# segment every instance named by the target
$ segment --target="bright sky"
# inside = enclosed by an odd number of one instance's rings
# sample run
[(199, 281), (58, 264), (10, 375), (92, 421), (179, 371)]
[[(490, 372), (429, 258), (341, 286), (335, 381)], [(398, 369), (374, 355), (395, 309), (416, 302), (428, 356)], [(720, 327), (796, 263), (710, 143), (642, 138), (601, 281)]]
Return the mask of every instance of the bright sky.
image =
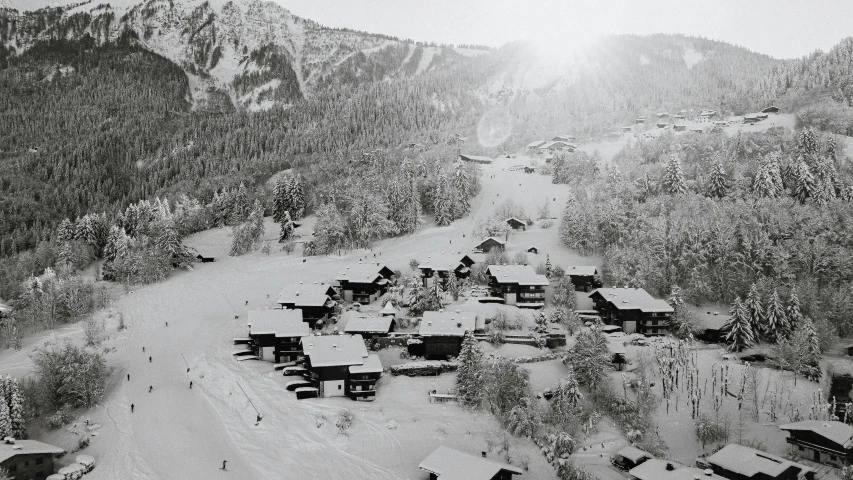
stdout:
[(853, 0), (499, 0), (274, 0), (296, 14), (332, 27), (343, 27), (423, 41), (459, 44), (482, 44), (498, 46), (513, 40), (526, 39), (541, 45), (576, 46), (604, 34), (621, 34), (680, 33), (725, 41), (779, 58), (796, 58), (818, 49), (827, 50), (847, 36), (853, 36)]

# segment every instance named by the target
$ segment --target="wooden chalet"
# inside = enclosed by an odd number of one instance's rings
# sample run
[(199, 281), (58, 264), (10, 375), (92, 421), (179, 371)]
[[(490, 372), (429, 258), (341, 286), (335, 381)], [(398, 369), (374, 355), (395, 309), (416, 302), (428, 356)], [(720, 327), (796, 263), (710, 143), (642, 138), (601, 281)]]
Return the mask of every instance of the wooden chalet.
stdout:
[(707, 110), (702, 110), (699, 115), (699, 117), (704, 119), (708, 119), (712, 118), (717, 115), (717, 111), (713, 110), (711, 110), (705, 109)]
[(778, 107), (774, 106), (769, 106), (763, 109), (762, 109), (761, 113), (768, 114), (773, 114), (778, 113), (780, 109)]
[(462, 342), (466, 332), (474, 332), (476, 325), (476, 316), (470, 312), (457, 312), (442, 311), (438, 312), (432, 311), (425, 312), (419, 326), (419, 334), (423, 342), (425, 358), (442, 358), (458, 356)]
[(541, 152), (548, 151), (553, 152), (558, 151), (564, 151), (570, 153), (577, 149), (577, 145), (566, 141), (548, 141), (537, 147)]
[(485, 270), (489, 280), (488, 284), (493, 296), (503, 298), (505, 304), (521, 307), (540, 308), (545, 307), (545, 288), (550, 284), (546, 276), (537, 274), (534, 268), (528, 265), (491, 265)]
[(853, 464), (853, 426), (837, 421), (808, 420), (782, 425), (778, 428), (787, 432), (791, 435), (785, 440), (791, 445), (791, 453), (807, 460), (834, 466), (839, 468)]
[(680, 132), (682, 131), (686, 131), (687, 127), (686, 125), (682, 124), (674, 124), (673, 127), (674, 131)]
[(635, 123), (638, 124), (644, 124), (645, 122), (645, 118), (641, 117), (639, 117), (635, 119)]
[(528, 253), (534, 254), (538, 254), (539, 253), (539, 249), (535, 246), (531, 246), (525, 251)]
[(493, 237), (489, 237), (481, 242), (481, 243), (474, 247), (474, 251), (480, 253), (487, 253), (496, 248), (501, 250), (505, 249), (506, 242), (499, 238)]
[(633, 128), (632, 126), (623, 126), (622, 128), (621, 126), (621, 131), (627, 133), (631, 132)]
[(6, 470), (12, 479), (43, 480), (54, 473), (54, 459), (56, 455), (64, 454), (65, 450), (45, 443), (33, 440), (15, 440), (9, 439), (0, 443), (0, 467)]
[(512, 217), (509, 218), (504, 221), (514, 230), (526, 230), (526, 223), (519, 219)]
[(538, 140), (530, 143), (525, 146), (529, 150), (536, 150), (542, 145), (547, 142), (544, 140)]
[(331, 285), (324, 283), (306, 283), (300, 282), (296, 284), (290, 285), (283, 289), (278, 298), (277, 303), (284, 309), (298, 309), (302, 311), (302, 320), (308, 323), (309, 327), (314, 328), (318, 320), (326, 321), (334, 314), (337, 303), (334, 299), (338, 294)]
[(440, 253), (427, 256), (427, 259), (418, 265), (421, 275), (423, 285), (427, 287), (427, 282), (429, 278), (437, 277), (445, 282), (452, 274), (461, 279), (466, 278), (470, 275), (470, 268), (476, 261), (468, 255), (457, 252)]
[(657, 113), (657, 118), (665, 118), (670, 117), (670, 114), (666, 112), (660, 112), (662, 113)]
[(215, 262), (215, 257), (206, 257), (200, 254), (196, 256), (197, 260), (202, 263), (210, 263)]
[(293, 310), (272, 309), (270, 310), (249, 310), (247, 323), (249, 330), (250, 346), (260, 358), (264, 357), (263, 353), (265, 348), (271, 348), (273, 353), (275, 363), (294, 361), (301, 357), (302, 351), (300, 344), (301, 338), (310, 335), (309, 324), (303, 321), (302, 310), (297, 309)]
[(305, 360), (305, 367), (308, 371), (307, 378), (318, 391), (318, 396), (323, 398), (346, 396), (354, 400), (365, 401), (372, 401), (376, 395), (375, 383), (381, 376), (383, 368), (377, 355), (369, 355), (361, 335), (304, 336), (301, 341)]
[(600, 312), (601, 316), (605, 323), (621, 326), (625, 334), (638, 333), (649, 335), (662, 335), (669, 331), (669, 320), (674, 310), (667, 302), (653, 297), (642, 288), (599, 288), (592, 292), (589, 296), (593, 301), (595, 309)]
[(340, 322), (344, 323), (344, 333), (349, 334), (358, 334), (367, 339), (379, 336), (387, 336), (389, 332), (395, 331), (396, 323), (394, 317), (389, 315), (374, 315), (350, 310), (342, 314)]
[(680, 113), (675, 115), (674, 114), (673, 118), (679, 120), (683, 120), (685, 119), (685, 115)]
[(814, 480), (815, 470), (807, 466), (775, 455), (738, 444), (728, 444), (705, 460), (711, 465), (712, 471), (716, 474), (731, 480)]
[(482, 164), (491, 164), (493, 160), (491, 157), (471, 155), (465, 154), (458, 154), (458, 160), (462, 161), (475, 163)]
[(556, 136), (551, 139), (552, 140), (550, 141), (571, 143), (576, 141), (576, 137), (572, 135), (566, 134), (562, 134)]
[(763, 119), (758, 116), (758, 114), (752, 113), (750, 114), (746, 114), (743, 119), (743, 123), (748, 124), (753, 124), (758, 122), (762, 120)]
[(576, 291), (588, 292), (595, 289), (602, 287), (602, 283), (596, 266), (568, 266), (565, 271), (565, 274), (570, 277), (571, 282), (575, 287)]
[(349, 267), (335, 277), (335, 281), (339, 282), (341, 297), (348, 302), (358, 302), (362, 304), (370, 304), (386, 293), (394, 273), (391, 269), (378, 263), (360, 263)]
[(688, 130), (693, 133), (703, 133), (704, 131), (705, 130), (701, 127), (697, 126), (689, 128), (691, 129)]
[(708, 472), (698, 468), (692, 467), (686, 467), (676, 462), (652, 458), (645, 461), (628, 471), (630, 480), (728, 480), (712, 472)]
[(728, 313), (721, 313), (717, 311), (701, 310), (695, 310), (695, 316), (699, 324), (699, 331), (696, 336), (699, 340), (709, 343), (719, 343), (725, 340), (725, 327), (731, 317)]
[(514, 466), (497, 462), (487, 459), (484, 451), (481, 456), (472, 455), (441, 445), (419, 464), (419, 468), (429, 473), (429, 480), (512, 480), (513, 475), (522, 475), (522, 470)]

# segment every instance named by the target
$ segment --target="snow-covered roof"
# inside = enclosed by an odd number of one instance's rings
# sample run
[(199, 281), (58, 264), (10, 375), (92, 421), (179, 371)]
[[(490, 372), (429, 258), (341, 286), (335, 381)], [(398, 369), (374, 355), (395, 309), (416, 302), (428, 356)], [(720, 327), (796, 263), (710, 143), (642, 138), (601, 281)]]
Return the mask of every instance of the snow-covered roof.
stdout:
[(807, 420), (778, 426), (781, 430), (790, 431), (810, 431), (833, 442), (843, 446), (849, 446), (847, 445), (853, 438), (853, 426), (837, 421)]
[(593, 266), (570, 266), (566, 268), (565, 273), (568, 275), (593, 276), (598, 274), (597, 267)]
[(375, 354), (370, 354), (364, 361), (364, 363), (360, 365), (353, 365), (348, 368), (349, 372), (354, 374), (367, 373), (383, 373), (383, 368), (379, 356)]
[(328, 336), (306, 336), (301, 339), (304, 354), (309, 357), (311, 367), (347, 366), (363, 364), (368, 355), (362, 335), (330, 335)]
[(591, 293), (589, 296), (599, 295), (611, 303), (619, 310), (639, 310), (646, 313), (660, 312), (663, 313), (672, 313), (674, 310), (667, 302), (653, 297), (641, 288), (599, 288)]
[(277, 301), (278, 304), (292, 304), (296, 306), (317, 307), (326, 305), (336, 293), (334, 289), (331, 285), (323, 283), (306, 283), (300, 282), (285, 287), (280, 294)]
[(397, 314), (398, 313), (396, 309), (395, 309), (390, 301), (386, 302), (383, 308), (380, 312), (380, 315), (387, 316), (393, 316)]
[(521, 475), (523, 470), (511, 465), (499, 463), (488, 459), (466, 453), (444, 446), (440, 446), (419, 464), (419, 468), (436, 475), (441, 480), (490, 480), (503, 470), (516, 474)]
[(738, 444), (729, 444), (706, 459), (708, 462), (729, 471), (742, 475), (746, 478), (751, 478), (761, 473), (771, 478), (777, 478), (792, 466), (801, 469), (796, 477), (801, 477), (805, 473), (814, 470), (800, 463), (790, 461), (784, 458), (768, 453)]
[[(474, 259), (467, 255), (460, 252), (442, 252), (438, 254), (431, 254), (427, 256), (426, 260), (422, 261), (418, 266), (419, 269), (429, 269), (439, 271), (451, 271), (455, 270), (460, 266), (467, 266), (466, 263), (471, 264), (475, 263)], [(465, 261), (466, 257), (469, 261)]]
[(481, 247), (486, 243), (490, 241), (496, 242), (497, 243), (501, 245), (505, 245), (506, 243), (505, 241), (499, 238), (495, 237), (489, 237), (485, 239), (481, 242), (481, 243), (477, 245), (477, 247)]
[(505, 222), (511, 225), (514, 224), (526, 225), (527, 224), (523, 221), (519, 219), (514, 217), (510, 217), (505, 220)]
[(378, 263), (359, 263), (354, 265), (349, 266), (335, 277), (335, 281), (347, 281), (357, 283), (371, 283), (380, 279), (383, 277), (383, 270), (392, 271), (387, 267)]
[(419, 328), (419, 334), (423, 336), (463, 336), (466, 332), (475, 330), (476, 326), (476, 316), (473, 312), (450, 311), (437, 312), (433, 311), (426, 311), (423, 315)]
[(714, 110), (702, 110), (699, 115), (700, 116), (711, 116), (716, 115), (717, 112)]
[(391, 330), (391, 325), (394, 320), (392, 316), (375, 316), (350, 310), (343, 314), (341, 320), (345, 322), (344, 332), (349, 333), (387, 333)]
[(526, 147), (529, 148), (535, 148), (541, 146), (544, 142), (545, 144), (545, 140), (538, 140), (528, 144)]
[(66, 452), (61, 448), (57, 447), (41, 442), (34, 440), (15, 440), (14, 444), (10, 444), (5, 442), (0, 443), (0, 463), (4, 462), (9, 459), (19, 455), (38, 454), (60, 454)]
[(499, 284), (514, 284), (532, 286), (546, 286), (550, 284), (546, 276), (537, 274), (534, 268), (529, 265), (490, 265), (487, 269), (487, 274), (493, 276)]
[[(693, 480), (698, 477), (704, 480), (727, 480), (723, 477), (712, 473), (710, 475), (701, 469), (690, 467), (685, 467), (675, 462), (653, 458), (646, 461), (629, 471), (629, 476), (638, 480)], [(671, 465), (671, 469), (667, 469), (667, 465)]]
[(463, 160), (475, 162), (480, 163), (490, 163), (493, 161), (491, 157), (463, 154), (459, 154), (459, 158)]
[(310, 331), (308, 324), (303, 322), (302, 309), (272, 309), (268, 310), (249, 310), (247, 324), (251, 335), (267, 335), (271, 334), (277, 337), (299, 337), (309, 335)]
[(552, 137), (552, 141), (559, 141), (570, 142), (574, 140), (575, 138), (574, 136), (567, 134), (560, 134), (562, 135), (558, 135), (553, 138)]
[(632, 446), (628, 446), (618, 451), (617, 454), (635, 463), (644, 457), (653, 458), (653, 456), (647, 452)]

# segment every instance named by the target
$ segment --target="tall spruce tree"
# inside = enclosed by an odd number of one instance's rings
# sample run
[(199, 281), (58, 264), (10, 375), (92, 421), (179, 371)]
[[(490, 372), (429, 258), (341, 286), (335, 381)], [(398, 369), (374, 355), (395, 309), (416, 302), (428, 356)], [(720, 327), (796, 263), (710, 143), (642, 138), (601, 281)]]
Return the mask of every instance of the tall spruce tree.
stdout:
[(8, 404), (5, 400), (0, 402), (0, 438), (4, 438), (12, 435), (12, 425), (10, 413)]
[(7, 389), (11, 435), (17, 439), (23, 439), (27, 438), (26, 422), (24, 416), (24, 402), (20, 390), (20, 386), (16, 379), (10, 379), (7, 375), (7, 380), (8, 384)]
[(744, 305), (738, 296), (733, 303), (730, 310), (731, 317), (725, 327), (726, 335), (726, 340), (729, 345), (729, 350), (738, 352), (754, 344), (755, 339), (752, 327), (749, 321), (749, 315)]
[(304, 217), (307, 206), (303, 184), (301, 177), (302, 176), (296, 175), (291, 178), (289, 192), (290, 192), (291, 206), (291, 216), (294, 220), (298, 220)]
[(803, 319), (800, 303), (796, 289), (795, 287), (791, 289), (790, 296), (786, 306), (786, 317), (790, 330), (793, 331), (800, 327)]
[(668, 162), (665, 168), (662, 183), (662, 185), (664, 192), (671, 195), (682, 194), (687, 192), (687, 186), (680, 160), (672, 153)]
[(802, 204), (805, 204), (808, 199), (814, 196), (816, 186), (816, 182), (810, 168), (806, 162), (800, 159), (795, 166), (792, 173), (792, 178), (794, 189), (793, 193), (795, 198)]
[(773, 342), (777, 342), (790, 337), (791, 332), (784, 307), (777, 290), (774, 289), (768, 301), (765, 316), (765, 320), (764, 324), (767, 338)]
[(279, 177), (275, 183), (273, 195), (273, 218), (277, 223), (281, 223), (286, 212), (289, 216), (291, 208), (291, 200), (288, 179)]
[(457, 397), (463, 405), (472, 406), (479, 406), (482, 400), (484, 366), (482, 349), (470, 331), (465, 334), (457, 360), (457, 370), (456, 383)]
[(294, 227), (293, 222), (291, 219), (289, 211), (285, 210), (280, 220), (279, 243), (287, 242), (293, 235)]
[(757, 285), (753, 283), (745, 300), (743, 305), (746, 310), (749, 324), (752, 329), (754, 338), (757, 340), (760, 335), (764, 335), (767, 333), (764, 328), (764, 311)]
[(715, 198), (722, 198), (726, 196), (729, 189), (728, 178), (723, 164), (721, 161), (717, 161), (713, 166), (709, 176), (708, 185), (708, 196)]

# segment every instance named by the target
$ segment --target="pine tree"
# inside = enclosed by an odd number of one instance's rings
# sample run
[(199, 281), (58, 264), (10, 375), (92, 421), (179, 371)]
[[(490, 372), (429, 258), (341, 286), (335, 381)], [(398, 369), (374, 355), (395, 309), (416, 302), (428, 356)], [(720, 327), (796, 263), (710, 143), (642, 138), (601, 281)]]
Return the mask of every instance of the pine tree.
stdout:
[(797, 147), (800, 155), (804, 157), (817, 154), (819, 148), (817, 135), (814, 130), (810, 128), (802, 129), (797, 140)]
[(821, 355), (821, 351), (820, 338), (818, 334), (813, 321), (809, 318), (805, 318), (802, 322), (802, 328), (806, 335), (808, 342), (808, 350), (809, 354), (812, 359), (819, 359)]
[(0, 439), (10, 436), (12, 436), (12, 425), (10, 413), (8, 405), (4, 398), (4, 401), (0, 401)]
[(816, 185), (815, 179), (809, 167), (801, 158), (794, 168), (792, 173), (794, 188), (794, 196), (801, 204), (805, 204), (806, 200), (814, 196)]
[(665, 168), (662, 184), (664, 192), (671, 195), (682, 194), (687, 192), (687, 186), (682, 167), (680, 162), (674, 154), (671, 154), (668, 162)]
[(292, 221), (290, 215), (289, 211), (285, 210), (280, 220), (279, 244), (288, 241), (293, 236), (294, 226)]
[(745, 307), (738, 296), (732, 305), (730, 311), (731, 317), (725, 327), (726, 332), (726, 340), (729, 344), (730, 351), (740, 351), (754, 344), (755, 340), (752, 327), (749, 322), (749, 315)]
[(482, 399), (481, 395), (483, 388), (483, 375), (484, 367), (482, 350), (474, 337), (472, 332), (466, 332), (457, 360), (457, 372), (456, 383), (457, 397), (463, 405), (474, 406), (479, 406)]
[(172, 218), (163, 220), (163, 226), (160, 234), (157, 240), (157, 246), (168, 255), (172, 264), (176, 268), (186, 266), (192, 263), (193, 257), (189, 248), (182, 243), (182, 239)]
[(727, 194), (729, 189), (728, 178), (723, 163), (719, 161), (713, 165), (708, 182), (708, 196), (715, 198), (724, 198)]
[(550, 407), (549, 416), (554, 423), (558, 425), (569, 425), (577, 415), (580, 408), (583, 396), (578, 383), (571, 366), (566, 376), (560, 383), (555, 391), (550, 403)]
[(229, 216), (231, 224), (238, 224), (244, 222), (250, 213), (251, 209), (249, 202), (248, 193), (244, 183), (241, 182), (233, 197), (233, 202), (230, 214)]
[(114, 225), (110, 229), (104, 249), (103, 256), (108, 262), (124, 256), (127, 254), (128, 244), (128, 240), (127, 236), (122, 228)]
[(803, 319), (800, 303), (797, 293), (796, 288), (792, 288), (786, 308), (786, 317), (790, 331), (793, 331), (800, 327)]
[(290, 178), (289, 193), (291, 204), (291, 217), (295, 220), (303, 219), (306, 209), (306, 201), (301, 176), (295, 175)]
[(613, 164), (613, 166), (608, 169), (608, 180), (609, 184), (613, 185), (617, 185), (621, 182), (622, 178), (621, 172), (617, 164)]
[(472, 181), (466, 166), (461, 160), (457, 160), (454, 165), (453, 178), (453, 185), (455, 192), (454, 196), (456, 200), (454, 211), (454, 218), (461, 218), (469, 212), (470, 208), (470, 202), (472, 186)]
[(765, 315), (765, 320), (764, 324), (767, 338), (772, 341), (777, 342), (790, 336), (791, 332), (784, 307), (779, 296), (778, 291), (774, 289), (769, 299)]
[(10, 381), (8, 389), (9, 393), (9, 410), (11, 434), (15, 439), (23, 439), (27, 438), (26, 423), (24, 417), (24, 411), (23, 398), (20, 392), (20, 387), (16, 379)]
[(754, 282), (750, 288), (750, 290), (743, 304), (747, 314), (747, 319), (753, 333), (753, 337), (757, 340), (761, 334), (762, 335), (766, 334), (763, 321), (764, 317), (764, 313), (759, 291), (757, 286)]
[(68, 218), (64, 218), (57, 228), (57, 241), (60, 243), (64, 243), (69, 242), (73, 240), (75, 235), (75, 230), (73, 224)]
[(281, 223), (285, 213), (289, 215), (291, 208), (291, 203), (289, 185), (286, 178), (282, 179), (280, 176), (275, 183), (273, 195), (274, 195), (273, 202), (274, 208), (273, 217), (276, 222)]
[(836, 198), (835, 186), (836, 182), (836, 172), (831, 160), (826, 158), (816, 158), (814, 165), (814, 181), (815, 183), (813, 195), (815, 201), (820, 205), (825, 205), (830, 201)]
[(448, 180), (446, 174), (442, 171), (438, 176), (436, 180), (436, 188), (433, 205), (433, 211), (436, 222), (439, 226), (445, 226), (450, 224), (453, 219), (452, 211), (453, 207), (452, 191), (449, 187)]
[(768, 162), (765, 161), (760, 164), (753, 182), (753, 193), (758, 196), (772, 198), (776, 197), (781, 190), (781, 188), (777, 188), (776, 177), (772, 165)]

